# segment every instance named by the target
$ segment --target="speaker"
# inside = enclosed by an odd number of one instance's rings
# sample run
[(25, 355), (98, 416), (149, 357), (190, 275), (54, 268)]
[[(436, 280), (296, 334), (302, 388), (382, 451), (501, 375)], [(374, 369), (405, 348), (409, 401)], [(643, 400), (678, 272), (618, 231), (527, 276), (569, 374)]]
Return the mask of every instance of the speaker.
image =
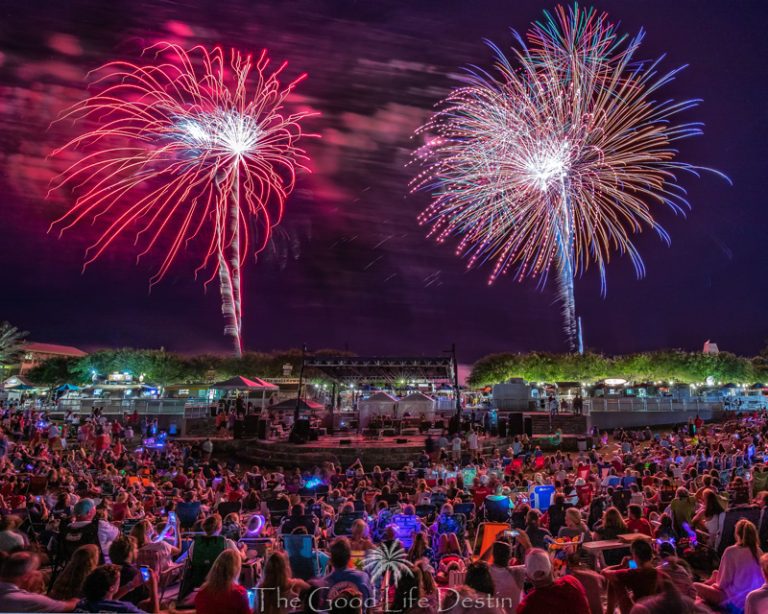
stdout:
[(304, 443), (310, 440), (310, 423), (308, 419), (299, 419), (294, 424), (290, 434), (289, 441), (293, 443)]
[(310, 429), (309, 436), (309, 440), (312, 441), (318, 441), (319, 436), (318, 434), (318, 430), (316, 429)]
[(524, 420), (524, 430), (525, 434), (529, 437), (533, 437), (533, 425), (532, 418), (530, 417), (525, 417)]
[[(503, 421), (506, 432), (506, 436), (513, 436), (522, 435), (524, 432), (524, 413), (511, 413), (508, 417), (508, 421)], [(500, 431), (502, 427), (501, 425), (502, 420), (500, 420)]]
[(398, 438), (395, 440), (396, 444), (407, 444), (408, 442), (408, 440), (404, 438)]
[(245, 417), (243, 421), (245, 425), (246, 433), (251, 436), (256, 436), (258, 433), (258, 424), (260, 420), (260, 417), (255, 415), (250, 415)]
[(351, 440), (349, 439), (343, 439), (339, 440), (339, 445), (342, 446), (347, 446), (351, 445)]
[(508, 420), (503, 418), (498, 419), (498, 436), (502, 438), (506, 438), (508, 434)]
[(261, 421), (258, 416), (246, 416), (244, 419), (235, 421), (234, 426), (234, 438), (249, 438), (258, 437), (266, 440), (266, 428), (262, 434), (260, 434), (259, 429), (259, 423), (266, 421)]
[(269, 426), (268, 420), (264, 419), (259, 419), (257, 425), (256, 432), (256, 436), (258, 439), (265, 440), (268, 438), (268, 424)]

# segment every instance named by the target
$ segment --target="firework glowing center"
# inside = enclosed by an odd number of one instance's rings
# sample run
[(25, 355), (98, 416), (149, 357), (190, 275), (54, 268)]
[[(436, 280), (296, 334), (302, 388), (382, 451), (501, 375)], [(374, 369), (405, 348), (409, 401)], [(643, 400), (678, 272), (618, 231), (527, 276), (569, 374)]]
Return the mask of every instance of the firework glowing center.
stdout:
[(86, 266), (98, 258), (119, 235), (135, 230), (135, 242), (148, 238), (140, 257), (156, 246), (165, 234), (166, 255), (152, 283), (162, 279), (180, 251), (197, 238), (207, 247), (203, 261), (194, 273), (209, 269), (206, 285), (218, 276), (222, 297), (222, 311), (226, 319), (225, 333), (233, 337), (235, 354), (242, 354), (242, 294), (241, 269), (248, 253), (257, 254), (267, 246), (273, 229), (282, 219), (285, 202), (294, 188), (297, 169), (307, 170), (305, 152), (296, 144), (304, 135), (299, 123), (312, 112), (285, 113), (285, 100), (305, 74), (285, 86), (278, 79), (286, 64), (270, 69), (266, 51), (256, 58), (233, 50), (226, 54), (219, 46), (210, 51), (198, 45), (189, 52), (172, 43), (161, 43), (144, 52), (154, 60), (141, 65), (118, 61), (103, 66), (104, 75), (95, 84), (100, 90), (65, 113), (63, 117), (90, 121), (89, 129), (54, 153), (69, 149), (89, 149), (55, 181), (54, 189), (69, 185), (77, 196), (74, 206), (55, 222), (63, 231), (87, 219), (104, 224), (104, 229), (87, 253)]
[(236, 112), (224, 112), (208, 115), (202, 115), (192, 119), (183, 119), (179, 121), (177, 138), (189, 145), (190, 149), (195, 151), (206, 150), (216, 153), (230, 154), (234, 156), (240, 156), (257, 150), (259, 141), (263, 134), (261, 127), (251, 118)]
[(493, 262), (489, 283), (511, 271), (516, 279), (535, 278), (543, 285), (551, 271), (557, 272), (567, 340), (571, 350), (583, 350), (574, 297), (574, 278), (592, 266), (597, 266), (605, 293), (605, 269), (613, 253), (628, 254), (639, 278), (646, 272), (632, 236), (649, 227), (668, 243), (670, 238), (654, 216), (660, 204), (681, 215), (690, 207), (678, 178), (683, 172), (697, 176), (706, 168), (676, 160), (675, 141), (701, 134), (700, 123), (676, 123), (677, 115), (698, 105), (698, 100), (675, 101), (658, 93), (680, 71), (660, 72), (659, 61), (639, 61), (635, 56), (643, 41), (643, 31), (631, 38), (620, 34), (605, 14), (573, 4), (567, 9), (561, 6), (531, 26), (526, 36), (514, 32), (515, 44), (511, 59), (489, 42), (496, 55), (496, 74), (478, 68), (468, 71), (465, 85), (454, 90), (419, 133), (425, 135), (424, 144), (413, 155), (422, 168), (412, 182), (413, 189), (429, 191), (433, 202), (419, 215), (419, 223), (430, 226), (429, 236), (440, 242), (458, 236), (457, 254), (467, 256), (467, 268)]
[(540, 191), (547, 192), (554, 185), (560, 186), (565, 179), (569, 169), (569, 153), (570, 147), (567, 141), (562, 143), (550, 145), (545, 144), (536, 150), (524, 166), (529, 175), (531, 182), (537, 186)]

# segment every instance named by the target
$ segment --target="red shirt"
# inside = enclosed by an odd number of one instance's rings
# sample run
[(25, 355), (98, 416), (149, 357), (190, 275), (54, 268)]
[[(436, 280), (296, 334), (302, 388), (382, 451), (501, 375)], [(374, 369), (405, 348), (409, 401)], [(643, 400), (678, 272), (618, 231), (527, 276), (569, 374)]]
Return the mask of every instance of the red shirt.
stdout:
[(491, 494), (491, 490), (484, 486), (480, 486), (472, 490), (473, 498), (476, 508), (478, 509), (482, 506), (485, 501), (487, 495)]
[(653, 536), (653, 531), (651, 526), (648, 520), (644, 518), (636, 519), (629, 518), (626, 522), (628, 529), (633, 533), (639, 533), (647, 535), (651, 537)]
[(198, 614), (252, 614), (248, 601), (246, 588), (238, 584), (232, 586), (226, 593), (212, 593), (206, 587), (199, 591), (195, 598), (195, 609)]
[(522, 600), (517, 609), (516, 614), (538, 614), (564, 612), (571, 614), (591, 614), (591, 612), (584, 587), (574, 576), (567, 575), (558, 579), (551, 585), (540, 589), (535, 588)]

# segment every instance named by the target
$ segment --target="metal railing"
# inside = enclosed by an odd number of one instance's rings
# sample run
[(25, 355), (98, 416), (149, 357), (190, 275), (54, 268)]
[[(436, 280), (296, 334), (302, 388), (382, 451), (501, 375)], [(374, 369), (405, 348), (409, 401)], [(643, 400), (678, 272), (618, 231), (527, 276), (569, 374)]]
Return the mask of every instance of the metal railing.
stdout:
[(711, 401), (694, 398), (684, 398), (680, 399), (670, 398), (594, 398), (584, 399), (586, 413), (620, 411), (647, 412), (672, 412), (681, 411), (692, 412), (721, 410), (723, 406), (721, 401)]
[(79, 399), (61, 399), (51, 411), (62, 413), (70, 411), (81, 414), (90, 414), (94, 407), (102, 408), (104, 415), (117, 415), (137, 413), (141, 415), (171, 415), (184, 416), (188, 418), (199, 418), (209, 415), (209, 404), (181, 399), (116, 399), (83, 398)]

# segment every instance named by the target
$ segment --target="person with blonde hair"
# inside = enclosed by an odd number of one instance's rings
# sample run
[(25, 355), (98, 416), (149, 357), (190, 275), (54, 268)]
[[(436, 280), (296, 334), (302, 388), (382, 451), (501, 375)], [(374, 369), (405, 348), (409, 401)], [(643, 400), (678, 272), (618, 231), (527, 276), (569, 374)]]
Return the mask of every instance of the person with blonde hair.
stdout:
[(50, 597), (59, 600), (68, 600), (80, 597), (85, 579), (99, 564), (99, 550), (95, 544), (87, 544), (77, 548), (68, 562), (56, 579), (50, 592)]
[(368, 536), (368, 526), (363, 519), (356, 519), (351, 526), (350, 544), (352, 551), (367, 551), (375, 547)]
[(304, 590), (310, 586), (302, 580), (292, 577), (290, 565), (286, 554), (277, 550), (270, 555), (265, 564), (260, 582), (258, 586), (258, 594), (259, 604), (254, 609), (261, 614), (286, 614), (289, 610), (288, 604)]
[(752, 591), (761, 587), (763, 582), (760, 560), (762, 553), (760, 549), (757, 529), (753, 523), (745, 519), (737, 521), (734, 532), (736, 543), (726, 548), (722, 556), (719, 569), (715, 570), (707, 583), (693, 583), (699, 597), (709, 604), (718, 608), (744, 610), (747, 595)]
[(251, 614), (251, 610), (246, 589), (238, 583), (242, 562), (238, 552), (228, 549), (221, 552), (214, 562), (207, 576), (206, 580), (197, 594), (194, 603), (197, 614), (219, 614), (223, 612), (230, 614)]
[(565, 510), (565, 524), (558, 532), (557, 537), (564, 538), (568, 538), (572, 539), (579, 536), (581, 543), (585, 542), (592, 541), (592, 535), (582, 517), (579, 508), (572, 507)]

